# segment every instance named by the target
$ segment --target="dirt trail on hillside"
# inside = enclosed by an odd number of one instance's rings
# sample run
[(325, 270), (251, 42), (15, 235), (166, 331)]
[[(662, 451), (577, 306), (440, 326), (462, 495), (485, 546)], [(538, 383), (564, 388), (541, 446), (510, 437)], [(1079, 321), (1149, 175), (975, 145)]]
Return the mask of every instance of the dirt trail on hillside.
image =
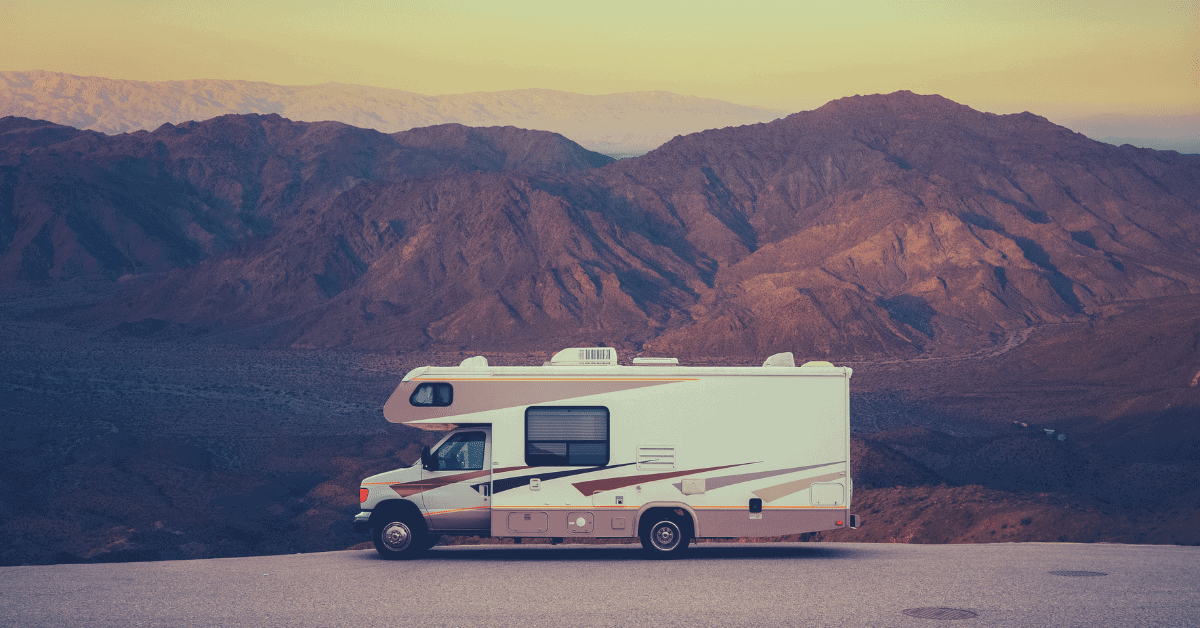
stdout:
[(1043, 324), (1045, 325), (1032, 326), (1005, 333), (1001, 341), (996, 343), (991, 346), (969, 354), (942, 356), (935, 356), (882, 360), (842, 361), (841, 364), (852, 365), (880, 365), (962, 361), (971, 360), (975, 361), (995, 358), (1008, 353), (1026, 344), (1035, 330), (1049, 327), (1054, 324)]

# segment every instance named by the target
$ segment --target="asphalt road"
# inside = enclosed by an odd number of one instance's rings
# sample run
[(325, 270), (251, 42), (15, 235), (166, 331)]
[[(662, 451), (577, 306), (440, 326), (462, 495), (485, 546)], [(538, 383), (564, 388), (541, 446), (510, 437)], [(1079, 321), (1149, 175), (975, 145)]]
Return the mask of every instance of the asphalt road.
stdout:
[[(489, 546), (436, 548), (424, 560), (386, 563), (369, 550), (282, 556), (143, 563), (0, 567), (0, 624), (7, 626), (345, 626), (349, 627), (588, 626), (690, 627), (695, 626), (1120, 626), (1200, 627), (1200, 547), (1055, 544), (905, 545), (824, 544), (696, 545), (685, 559), (667, 561), (644, 560), (637, 546)], [(974, 619), (948, 620), (915, 618), (902, 612), (914, 608), (951, 608), (977, 613)], [(1104, 576), (1059, 576), (1050, 571), (1100, 571)]]

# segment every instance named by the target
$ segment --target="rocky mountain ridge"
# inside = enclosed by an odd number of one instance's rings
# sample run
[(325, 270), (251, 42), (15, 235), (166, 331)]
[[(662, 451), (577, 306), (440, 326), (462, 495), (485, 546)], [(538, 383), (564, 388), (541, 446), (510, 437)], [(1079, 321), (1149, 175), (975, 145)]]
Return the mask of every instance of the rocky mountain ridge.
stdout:
[[(34, 207), (47, 207), (94, 175), (56, 166), (52, 187), (48, 164), (106, 155), (105, 173), (136, 178), (121, 189), (142, 189), (152, 180), (184, 219), (163, 218), (175, 244), (144, 255), (155, 263), (129, 271), (127, 296), (86, 313), (92, 324), (161, 320), (240, 342), (274, 346), (351, 346), (376, 350), (521, 348), (548, 349), (589, 341), (666, 354), (760, 356), (782, 350), (835, 359), (972, 352), (1027, 326), (1085, 318), (1107, 303), (1200, 292), (1200, 157), (1101, 144), (1031, 114), (1001, 116), (979, 112), (940, 97), (899, 93), (843, 99), (769, 123), (713, 130), (674, 139), (643, 157), (608, 164), (555, 136), (524, 131), (447, 127), (388, 136), (332, 123), (308, 125), (270, 116), (232, 116), (112, 138), (86, 133), (61, 142), (27, 139), (4, 159), (6, 190), (21, 231), (0, 257), (4, 277), (34, 278), (34, 268), (67, 270), (68, 249), (109, 251), (95, 242), (60, 245), (55, 234), (79, 219), (81, 202), (35, 229)], [(489, 158), (468, 148), (470, 134), (484, 134), (520, 158)], [(142, 240), (107, 227), (113, 251), (138, 250)], [(85, 269), (106, 267), (95, 254)]]
[(343, 192), (367, 180), (399, 180), (485, 171), (563, 172), (610, 163), (613, 159), (584, 149), (556, 134), (503, 127), (484, 129), (445, 125), (387, 135), (338, 123), (296, 123), (274, 115), (228, 116), (201, 123), (192, 122), (114, 136), (21, 118), (0, 118), (0, 168), (4, 179), (0, 203), (0, 279), (29, 281), (150, 274), (190, 265), (271, 232), (276, 224), (302, 212), (314, 213)]

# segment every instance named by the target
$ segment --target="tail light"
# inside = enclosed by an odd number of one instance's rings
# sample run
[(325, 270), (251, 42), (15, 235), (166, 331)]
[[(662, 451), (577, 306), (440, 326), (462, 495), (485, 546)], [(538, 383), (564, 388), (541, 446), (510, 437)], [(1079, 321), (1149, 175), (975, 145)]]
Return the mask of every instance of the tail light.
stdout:
[(368, 500), (369, 489), (365, 487), (360, 487), (360, 504)]

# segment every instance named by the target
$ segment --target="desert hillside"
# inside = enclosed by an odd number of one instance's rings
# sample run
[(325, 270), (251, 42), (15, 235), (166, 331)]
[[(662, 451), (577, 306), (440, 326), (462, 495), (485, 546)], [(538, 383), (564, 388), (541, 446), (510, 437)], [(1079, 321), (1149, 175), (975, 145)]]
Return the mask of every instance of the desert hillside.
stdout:
[[(457, 364), (466, 354), (409, 353), (398, 355), (315, 349), (251, 349), (212, 344), (145, 325), (129, 325), (99, 334), (19, 319), (42, 294), (0, 294), (0, 389), (7, 400), (0, 409), (5, 467), (0, 472), (0, 564), (176, 559), (338, 550), (368, 541), (350, 529), (361, 478), (409, 463), (439, 435), (385, 422), (380, 408), (403, 373), (421, 364)], [(1120, 312), (1103, 322), (1044, 325), (993, 352), (974, 356), (855, 362), (851, 390), (853, 510), (865, 519), (861, 529), (804, 535), (805, 540), (936, 543), (1043, 541), (1196, 544), (1200, 478), (1199, 387), (1195, 386), (1198, 300), (1178, 296)], [(487, 353), (491, 364), (541, 364), (549, 353)], [(683, 364), (739, 362), (725, 357)]]

